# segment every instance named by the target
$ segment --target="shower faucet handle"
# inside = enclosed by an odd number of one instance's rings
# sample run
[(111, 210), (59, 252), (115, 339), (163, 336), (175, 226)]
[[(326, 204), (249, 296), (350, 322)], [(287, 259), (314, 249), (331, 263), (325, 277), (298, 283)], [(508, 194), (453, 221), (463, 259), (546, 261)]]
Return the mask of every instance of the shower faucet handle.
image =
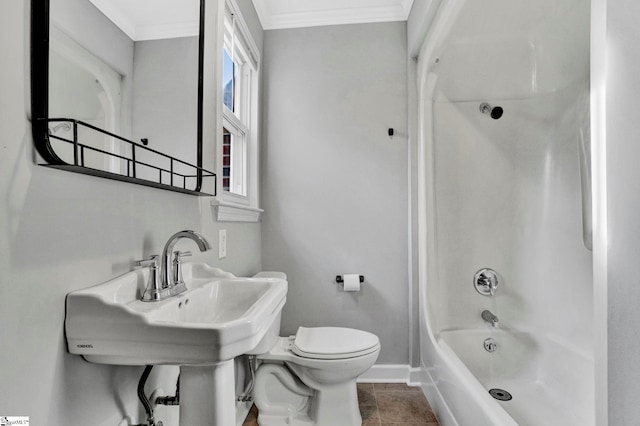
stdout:
[(481, 294), (487, 296), (493, 296), (498, 287), (499, 282), (498, 278), (498, 274), (493, 270), (488, 268), (483, 268), (476, 273), (474, 277), (474, 286), (477, 291)]

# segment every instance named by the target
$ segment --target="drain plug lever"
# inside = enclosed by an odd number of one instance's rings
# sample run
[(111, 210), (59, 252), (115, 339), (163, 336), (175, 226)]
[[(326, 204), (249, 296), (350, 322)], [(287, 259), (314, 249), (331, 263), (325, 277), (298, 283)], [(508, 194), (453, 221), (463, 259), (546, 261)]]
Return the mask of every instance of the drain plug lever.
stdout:
[(486, 338), (483, 343), (484, 345), (484, 349), (489, 352), (493, 352), (496, 351), (498, 345), (495, 339), (491, 338)]

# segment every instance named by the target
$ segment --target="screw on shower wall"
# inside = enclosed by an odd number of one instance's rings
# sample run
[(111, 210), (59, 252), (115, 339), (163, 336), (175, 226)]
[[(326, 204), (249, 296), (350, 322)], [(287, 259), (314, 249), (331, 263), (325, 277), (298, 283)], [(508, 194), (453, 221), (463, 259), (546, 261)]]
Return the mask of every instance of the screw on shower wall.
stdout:
[(491, 106), (488, 103), (484, 102), (486, 103), (481, 103), (479, 107), (480, 112), (484, 114), (489, 114), (491, 110)]

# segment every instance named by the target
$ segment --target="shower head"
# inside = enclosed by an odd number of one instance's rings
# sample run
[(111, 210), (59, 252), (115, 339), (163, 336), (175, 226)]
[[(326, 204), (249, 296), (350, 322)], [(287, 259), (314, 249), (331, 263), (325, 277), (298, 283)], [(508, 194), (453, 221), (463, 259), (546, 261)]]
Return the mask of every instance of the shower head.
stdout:
[(493, 107), (489, 104), (485, 102), (480, 105), (479, 109), (481, 113), (485, 114), (489, 114), (492, 118), (496, 120), (501, 118), (504, 112), (503, 108), (499, 106)]

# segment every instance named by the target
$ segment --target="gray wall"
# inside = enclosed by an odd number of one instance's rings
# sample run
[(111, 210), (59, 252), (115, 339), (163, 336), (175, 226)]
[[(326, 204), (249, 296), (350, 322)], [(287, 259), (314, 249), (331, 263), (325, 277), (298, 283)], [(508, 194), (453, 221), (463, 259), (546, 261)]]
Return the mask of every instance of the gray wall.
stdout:
[(79, 43), (98, 56), (105, 62), (111, 65), (121, 74), (130, 75), (133, 56), (133, 41), (99, 11), (89, 0), (51, 0), (50, 20), (64, 30), (66, 34), (75, 39)]
[(50, 17), (51, 22), (65, 34), (111, 67), (117, 72), (123, 76), (122, 85), (122, 95), (120, 133), (126, 137), (130, 137), (131, 127), (131, 106), (132, 98), (134, 42), (99, 11), (89, 0), (51, 0)]
[[(407, 114), (406, 23), (383, 23), (266, 31), (264, 45), (264, 129), (262, 167), (263, 205), (263, 262), (265, 269), (285, 271), (289, 278), (288, 300), (283, 312), (283, 334), (294, 334), (298, 326), (344, 326), (367, 330), (378, 334), (382, 345), (378, 364), (408, 364), (409, 358), (407, 203)], [(367, 280), (359, 293), (345, 293), (335, 282), (335, 275), (353, 272), (363, 274)], [(387, 128), (395, 128), (396, 136), (387, 137)]]
[[(139, 41), (134, 44), (132, 131), (132, 139), (136, 141), (145, 138), (149, 138), (149, 147), (195, 165), (196, 163), (196, 148), (194, 143), (197, 139), (198, 87), (198, 71), (199, 41), (198, 37), (183, 37), (170, 39)], [(175, 171), (191, 174), (193, 170), (179, 168)], [(148, 161), (158, 165), (158, 160), (152, 158)]]
[[(0, 70), (0, 172), (0, 340), (2, 348), (0, 355), (2, 386), (0, 393), (0, 414), (30, 416), (31, 424), (76, 426), (85, 425), (116, 426), (125, 416), (134, 417), (132, 424), (143, 421), (135, 390), (141, 373), (141, 368), (101, 366), (84, 362), (81, 358), (67, 354), (63, 328), (65, 296), (68, 292), (94, 285), (131, 270), (133, 261), (159, 252), (168, 236), (181, 229), (190, 228), (202, 231), (212, 244), (214, 250), (203, 255), (194, 253), (194, 261), (205, 261), (240, 275), (253, 274), (261, 269), (260, 224), (215, 223), (209, 197), (195, 197), (45, 168), (34, 164), (29, 112), (29, 3), (21, 0), (0, 1), (0, 50), (3, 56), (3, 65)], [(173, 392), (177, 371), (176, 367), (161, 367), (156, 369), (149, 383), (150, 390), (159, 384), (168, 392)], [(227, 229), (228, 250), (227, 259), (217, 260), (217, 235), (220, 228)], [(177, 408), (160, 409), (160, 416), (167, 426), (177, 426)], [(188, 241), (180, 249), (196, 251)]]

